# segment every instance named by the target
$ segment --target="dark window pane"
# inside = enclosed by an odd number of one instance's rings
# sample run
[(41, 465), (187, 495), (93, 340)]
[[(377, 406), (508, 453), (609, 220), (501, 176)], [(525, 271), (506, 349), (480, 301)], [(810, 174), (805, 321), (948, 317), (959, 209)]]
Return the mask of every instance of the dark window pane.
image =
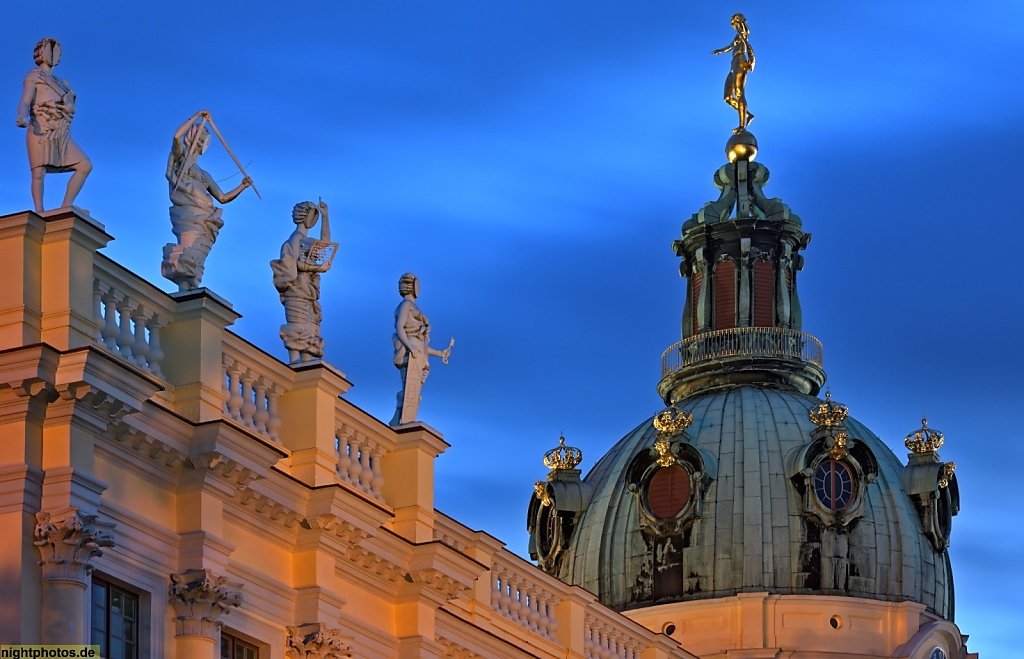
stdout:
[(107, 590), (105, 585), (101, 582), (94, 581), (92, 589), (92, 601), (100, 606), (105, 608), (107, 604)]

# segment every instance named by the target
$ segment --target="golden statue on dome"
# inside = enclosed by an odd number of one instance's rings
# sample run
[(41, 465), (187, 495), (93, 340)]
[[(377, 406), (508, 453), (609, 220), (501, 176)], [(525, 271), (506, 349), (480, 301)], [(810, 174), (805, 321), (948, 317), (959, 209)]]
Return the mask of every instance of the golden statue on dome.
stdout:
[(747, 73), (754, 70), (755, 62), (755, 57), (753, 49), (748, 41), (749, 31), (745, 17), (739, 13), (735, 13), (731, 19), (731, 25), (736, 31), (736, 36), (730, 45), (713, 51), (713, 55), (732, 53), (731, 67), (725, 82), (724, 93), (724, 101), (739, 112), (739, 126), (733, 130), (734, 135), (746, 131), (747, 127), (755, 116), (748, 111), (745, 96), (745, 86)]

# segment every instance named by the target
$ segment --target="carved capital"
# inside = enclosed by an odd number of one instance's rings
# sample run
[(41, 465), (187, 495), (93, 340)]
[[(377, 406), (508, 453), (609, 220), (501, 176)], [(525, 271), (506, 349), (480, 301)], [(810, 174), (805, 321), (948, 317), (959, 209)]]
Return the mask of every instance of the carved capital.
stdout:
[(228, 608), (240, 606), (242, 599), (241, 591), (242, 584), (229, 582), (227, 578), (215, 576), (209, 569), (192, 569), (170, 575), (169, 601), (175, 613), (176, 637), (189, 636), (198, 636), (216, 640), (220, 623), (219, 619), (221, 615), (228, 612)]
[(114, 547), (112, 532), (115, 524), (99, 522), (97, 516), (84, 514), (77, 508), (72, 507), (60, 513), (41, 511), (35, 514), (37, 522), (34, 532), (34, 543), (41, 554), (42, 582), (62, 581), (73, 582), (85, 586), (91, 569), (90, 560), (103, 554), (101, 548)]
[(340, 631), (329, 627), (323, 623), (306, 623), (295, 627), (291, 626), (287, 627), (288, 635), (286, 656), (290, 659), (345, 659), (353, 656), (349, 638), (342, 635)]

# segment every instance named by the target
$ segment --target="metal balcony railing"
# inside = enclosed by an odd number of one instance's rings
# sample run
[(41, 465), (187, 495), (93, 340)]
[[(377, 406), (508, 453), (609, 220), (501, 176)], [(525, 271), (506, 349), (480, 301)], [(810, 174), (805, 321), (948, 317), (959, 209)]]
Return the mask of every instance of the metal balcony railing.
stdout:
[(812, 335), (791, 329), (767, 327), (740, 327), (701, 333), (678, 342), (669, 347), (662, 355), (662, 377), (684, 368), (719, 359), (737, 357), (760, 357), (797, 359), (804, 362), (812, 363), (820, 367), (822, 363), (822, 344)]

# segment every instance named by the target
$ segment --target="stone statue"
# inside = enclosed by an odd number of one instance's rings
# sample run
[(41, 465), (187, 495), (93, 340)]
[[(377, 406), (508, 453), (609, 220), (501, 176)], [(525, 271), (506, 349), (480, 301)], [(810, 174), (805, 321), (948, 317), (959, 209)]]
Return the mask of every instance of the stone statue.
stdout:
[(177, 244), (170, 243), (164, 246), (161, 270), (164, 277), (178, 284), (180, 291), (192, 290), (199, 287), (204, 269), (205, 260), (211, 249), (222, 226), (222, 209), (214, 206), (214, 199), (224, 204), (232, 201), (246, 188), (252, 186), (252, 180), (245, 175), (239, 185), (227, 193), (223, 192), (211, 175), (197, 165), (198, 159), (208, 148), (212, 137), (204, 125), (209, 122), (216, 131), (209, 113), (205, 110), (197, 113), (182, 124), (174, 134), (166, 171), (171, 201), (170, 216), (173, 232), (177, 239)]
[[(327, 204), (320, 199), (318, 204), (308, 201), (300, 202), (293, 207), (292, 218), (296, 227), (286, 242), (282, 245), (280, 258), (269, 263), (273, 272), (273, 281), (285, 310), (286, 323), (280, 327), (280, 335), (288, 352), (290, 363), (309, 361), (323, 356), (323, 339), (320, 335), (321, 307), (318, 301), (320, 294), (319, 284), (320, 274), (329, 270), (337, 248), (337, 243), (330, 242), (330, 233)], [(320, 241), (308, 237), (309, 230), (314, 227), (322, 214)]]
[(733, 41), (729, 46), (716, 50), (712, 54), (716, 55), (732, 52), (732, 58), (730, 70), (725, 82), (724, 93), (724, 101), (738, 111), (740, 124), (733, 132), (737, 133), (744, 132), (754, 117), (748, 110), (745, 95), (745, 86), (747, 73), (754, 70), (755, 58), (754, 52), (748, 41), (749, 31), (745, 17), (738, 12), (731, 17), (731, 25), (737, 33)]
[(31, 192), (36, 212), (43, 212), (44, 177), (46, 173), (73, 171), (61, 206), (71, 206), (92, 168), (90, 160), (70, 136), (70, 125), (76, 109), (76, 97), (68, 82), (54, 76), (52, 70), (61, 60), (61, 46), (54, 38), (44, 38), (35, 45), (34, 58), (37, 67), (30, 70), (24, 81), (24, 90), (18, 107), (17, 126), (27, 129), (27, 147), (32, 179)]
[(403, 299), (395, 311), (395, 333), (393, 337), (395, 348), (394, 364), (399, 369), (403, 387), (397, 396), (397, 404), (395, 414), (390, 423), (392, 427), (415, 421), (421, 397), (420, 392), (429, 372), (428, 356), (441, 357), (442, 363), (447, 364), (454, 342), (452, 338), (447, 349), (439, 350), (429, 347), (430, 324), (427, 318), (414, 302), (419, 294), (419, 280), (412, 273), (406, 273), (399, 279), (399, 292)]

